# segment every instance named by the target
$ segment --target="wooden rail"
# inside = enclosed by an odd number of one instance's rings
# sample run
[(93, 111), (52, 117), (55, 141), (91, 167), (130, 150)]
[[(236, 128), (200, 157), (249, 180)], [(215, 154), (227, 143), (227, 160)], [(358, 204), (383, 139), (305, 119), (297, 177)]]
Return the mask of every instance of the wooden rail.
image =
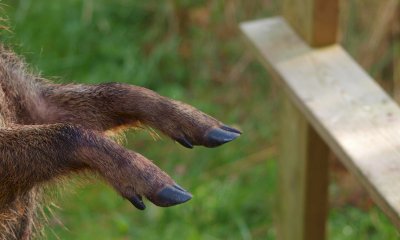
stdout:
[[(279, 237), (283, 239), (325, 239), (324, 229), (311, 228), (310, 222), (315, 223), (326, 215), (324, 208), (326, 208), (327, 166), (326, 162), (327, 148), (324, 143), (334, 152), (351, 172), (361, 181), (377, 204), (389, 217), (397, 227), (400, 227), (400, 108), (346, 52), (341, 46), (335, 44), (322, 48), (313, 48), (294, 31), (282, 17), (273, 18), (243, 23), (241, 29), (255, 53), (281, 86), (285, 94), (283, 118), (285, 131), (282, 159), (287, 159), (288, 166), (281, 164), (279, 168), (289, 168), (283, 171), (294, 175), (284, 175), (279, 179), (283, 181), (281, 200), (287, 205), (282, 208), (280, 224)], [(283, 199), (291, 196), (295, 199)]]

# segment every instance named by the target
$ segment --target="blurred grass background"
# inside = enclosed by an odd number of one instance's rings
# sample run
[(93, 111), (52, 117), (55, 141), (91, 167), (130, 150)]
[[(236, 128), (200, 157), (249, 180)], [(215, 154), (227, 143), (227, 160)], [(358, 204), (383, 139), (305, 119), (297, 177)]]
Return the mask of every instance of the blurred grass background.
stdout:
[[(55, 200), (56, 206), (54, 214), (49, 214), (49, 223), (44, 230), (49, 239), (276, 239), (274, 226), (276, 199), (276, 166), (277, 152), (275, 145), (279, 123), (278, 113), (279, 107), (275, 86), (270, 85), (270, 77), (249, 52), (237, 29), (237, 22), (279, 14), (279, 0), (246, 1), (242, 0), (169, 0), (165, 1), (111, 0), (2, 0), (3, 14), (8, 17), (12, 33), (3, 33), (1, 39), (26, 58), (27, 62), (37, 71), (58, 82), (100, 83), (113, 81), (124, 82), (147, 87), (169, 97), (187, 102), (227, 123), (240, 128), (245, 133), (238, 140), (216, 149), (198, 148), (187, 150), (165, 137), (155, 142), (146, 131), (130, 132), (126, 135), (125, 145), (145, 155), (168, 173), (180, 184), (192, 192), (195, 198), (187, 203), (171, 208), (157, 208), (148, 203), (146, 211), (138, 211), (101, 181), (93, 179), (89, 181), (75, 180), (67, 184)], [(399, 234), (386, 217), (373, 205), (364, 203), (369, 201), (367, 195), (362, 193), (355, 180), (342, 184), (334, 177), (330, 191), (332, 201), (328, 229), (329, 239), (399, 239)], [(394, 45), (390, 34), (372, 48), (367, 40), (371, 37), (371, 23), (384, 1), (362, 0), (342, 1), (342, 42), (354, 57), (361, 59), (370, 58), (367, 68), (384, 86), (390, 86), (390, 73), (393, 66), (392, 56)]]

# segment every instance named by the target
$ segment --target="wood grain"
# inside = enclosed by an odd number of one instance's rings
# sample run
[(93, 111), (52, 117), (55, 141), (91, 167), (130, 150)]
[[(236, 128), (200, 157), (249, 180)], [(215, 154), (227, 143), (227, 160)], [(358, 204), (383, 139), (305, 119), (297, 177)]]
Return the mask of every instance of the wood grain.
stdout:
[(288, 97), (304, 115), (308, 121), (345, 165), (360, 181), (367, 189), (380, 208), (386, 213), (396, 226), (400, 228), (400, 110), (398, 106), (350, 56), (346, 52), (340, 45), (334, 45), (329, 47), (314, 49), (304, 42), (289, 26), (284, 19), (278, 17), (241, 24), (241, 29), (258, 56), (282, 86)]

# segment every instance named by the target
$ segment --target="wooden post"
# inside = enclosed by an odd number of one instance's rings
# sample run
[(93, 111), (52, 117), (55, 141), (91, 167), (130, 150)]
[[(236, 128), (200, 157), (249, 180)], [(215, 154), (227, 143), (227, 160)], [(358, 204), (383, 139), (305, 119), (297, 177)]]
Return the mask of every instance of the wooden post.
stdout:
[(285, 18), (300, 35), (312, 46), (324, 46), (335, 43), (337, 39), (337, 35), (339, 18), (339, 0), (283, 0), (283, 13)]
[(281, 149), (279, 164), (279, 216), (278, 235), (279, 239), (288, 240), (321, 240), (325, 238), (325, 222), (328, 210), (327, 201), (329, 179), (328, 178), (328, 160), (329, 148), (310, 125), (296, 107), (285, 97), (282, 104)]
[[(278, 238), (282, 240), (321, 240), (326, 238), (325, 228), (328, 209), (328, 166), (329, 148), (307, 121), (303, 115), (286, 96), (282, 96), (283, 100), (282, 109), (281, 155), (279, 161), (279, 181)], [(335, 43), (338, 29), (338, 0), (284, 0), (284, 17), (311, 46), (323, 46)]]

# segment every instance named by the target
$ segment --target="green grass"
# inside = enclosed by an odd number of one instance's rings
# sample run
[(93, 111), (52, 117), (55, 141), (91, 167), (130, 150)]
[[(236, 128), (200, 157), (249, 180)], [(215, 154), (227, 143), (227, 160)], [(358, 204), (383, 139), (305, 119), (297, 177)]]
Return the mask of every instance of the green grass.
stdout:
[[(217, 149), (207, 149), (200, 147), (190, 150), (185, 149), (165, 137), (156, 142), (144, 131), (127, 133), (126, 146), (139, 152), (151, 159), (194, 195), (193, 201), (171, 208), (157, 208), (148, 203), (146, 211), (138, 211), (109, 187), (94, 179), (87, 181), (75, 180), (67, 184), (55, 200), (60, 209), (55, 209), (55, 215), (49, 215), (49, 223), (45, 230), (49, 239), (167, 239), (276, 239), (274, 225), (276, 202), (276, 155), (260, 154), (274, 145), (279, 124), (276, 90), (270, 84), (270, 78), (262, 67), (250, 55), (239, 35), (236, 26), (240, 20), (274, 15), (278, 12), (277, 1), (252, 2), (242, 1), (233, 1), (228, 4), (222, 0), (210, 1), (178, 0), (174, 1), (82, 0), (26, 0), (5, 1), (4, 11), (8, 16), (13, 33), (3, 33), (1, 38), (26, 58), (36, 71), (59, 82), (71, 82), (94, 83), (114, 81), (130, 83), (147, 87), (167, 96), (187, 102), (227, 123), (236, 125), (245, 133), (237, 140)], [(375, 208), (365, 212), (349, 206), (344, 208), (336, 208), (331, 211), (329, 225), (329, 235), (331, 239), (396, 239), (398, 234), (387, 218)]]

